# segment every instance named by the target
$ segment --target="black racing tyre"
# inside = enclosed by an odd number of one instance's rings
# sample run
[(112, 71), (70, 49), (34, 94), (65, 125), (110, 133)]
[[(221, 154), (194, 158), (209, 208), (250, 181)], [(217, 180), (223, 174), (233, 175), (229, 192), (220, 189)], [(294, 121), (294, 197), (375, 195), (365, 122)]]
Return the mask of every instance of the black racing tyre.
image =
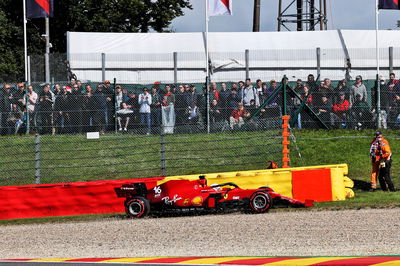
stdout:
[(271, 196), (267, 193), (266, 192), (258, 191), (259, 192), (254, 192), (250, 198), (250, 203), (249, 201), (251, 213), (252, 212), (255, 213), (264, 213), (268, 211), (272, 206), (272, 200)]
[(135, 197), (131, 199), (130, 199), (125, 202), (125, 209), (128, 216), (132, 218), (141, 218), (147, 215), (150, 211), (150, 205), (149, 200), (146, 199), (142, 197)]

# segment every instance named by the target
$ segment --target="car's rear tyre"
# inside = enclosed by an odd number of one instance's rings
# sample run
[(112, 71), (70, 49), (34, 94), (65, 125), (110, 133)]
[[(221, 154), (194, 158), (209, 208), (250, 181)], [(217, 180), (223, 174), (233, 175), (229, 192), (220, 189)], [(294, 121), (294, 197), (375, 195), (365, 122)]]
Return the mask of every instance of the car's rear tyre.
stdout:
[(141, 218), (147, 215), (150, 211), (150, 204), (148, 200), (142, 197), (134, 197), (134, 198), (127, 200), (125, 204), (125, 209), (128, 216), (132, 218)]
[(268, 211), (272, 206), (272, 200), (271, 196), (267, 193), (265, 192), (259, 191), (254, 193), (253, 193), (251, 197), (250, 198), (250, 203), (249, 201), (251, 213), (252, 212), (255, 213), (264, 213)]

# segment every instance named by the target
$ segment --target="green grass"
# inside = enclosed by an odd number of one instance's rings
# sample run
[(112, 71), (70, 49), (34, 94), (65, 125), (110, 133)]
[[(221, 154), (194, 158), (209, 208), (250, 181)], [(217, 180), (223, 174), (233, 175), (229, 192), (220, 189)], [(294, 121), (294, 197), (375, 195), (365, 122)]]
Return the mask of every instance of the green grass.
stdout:
[[(40, 166), (41, 184), (52, 183), (149, 177), (160, 176), (164, 173), (168, 176), (190, 174), (258, 169), (264, 168), (267, 160), (279, 160), (281, 149), (279, 131), (225, 133), (221, 134), (178, 134), (165, 136), (162, 146), (160, 136), (148, 136), (128, 134), (104, 135), (98, 140), (86, 140), (84, 135), (69, 135), (41, 136), (41, 142)], [(34, 137), (8, 138), (3, 137), (0, 143), (0, 170), (2, 174), (0, 178), (0, 185), (26, 185), (35, 183), (35, 154)], [(161, 152), (164, 151), (165, 167), (165, 172), (162, 172)]]

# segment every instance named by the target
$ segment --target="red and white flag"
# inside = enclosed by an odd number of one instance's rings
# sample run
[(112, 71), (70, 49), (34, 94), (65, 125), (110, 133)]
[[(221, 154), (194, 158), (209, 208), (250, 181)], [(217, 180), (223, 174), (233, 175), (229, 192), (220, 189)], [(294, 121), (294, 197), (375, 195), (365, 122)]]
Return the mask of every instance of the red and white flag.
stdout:
[(211, 16), (228, 15), (232, 15), (232, 0), (206, 0), (209, 1), (208, 15)]

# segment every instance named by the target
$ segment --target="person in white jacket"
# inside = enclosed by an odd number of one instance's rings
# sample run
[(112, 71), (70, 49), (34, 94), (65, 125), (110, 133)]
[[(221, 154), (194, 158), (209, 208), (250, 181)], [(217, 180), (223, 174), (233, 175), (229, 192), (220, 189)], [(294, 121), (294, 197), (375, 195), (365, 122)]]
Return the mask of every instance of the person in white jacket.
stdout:
[(148, 89), (146, 88), (147, 87), (143, 88), (143, 93), (140, 94), (138, 100), (139, 106), (140, 104), (140, 109), (139, 109), (141, 125), (148, 129), (146, 133), (149, 135), (151, 131), (151, 109), (150, 104), (151, 106), (152, 99), (151, 95), (148, 93)]

